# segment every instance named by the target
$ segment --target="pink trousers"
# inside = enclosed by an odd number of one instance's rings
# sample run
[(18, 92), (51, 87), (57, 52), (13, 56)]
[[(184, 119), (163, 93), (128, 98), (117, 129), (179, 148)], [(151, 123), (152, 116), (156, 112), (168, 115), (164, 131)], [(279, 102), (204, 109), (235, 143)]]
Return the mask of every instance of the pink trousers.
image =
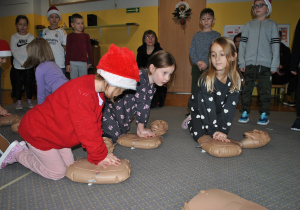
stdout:
[(74, 158), (72, 152), (70, 148), (59, 149), (52, 149), (47, 151), (43, 151), (38, 149), (27, 143), (29, 149), (23, 151), (18, 154), (16, 158), (19, 163), (30, 169), (34, 172), (46, 178), (54, 180), (58, 180), (64, 177), (66, 172), (66, 167), (70, 165), (74, 162)]

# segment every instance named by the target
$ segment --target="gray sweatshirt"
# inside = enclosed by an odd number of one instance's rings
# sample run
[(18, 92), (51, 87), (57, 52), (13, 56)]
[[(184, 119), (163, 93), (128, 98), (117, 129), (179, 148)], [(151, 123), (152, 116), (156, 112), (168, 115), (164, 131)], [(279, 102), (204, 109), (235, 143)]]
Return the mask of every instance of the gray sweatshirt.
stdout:
[(270, 68), (272, 72), (276, 72), (279, 66), (280, 62), (280, 41), (278, 29), (276, 23), (272, 20), (268, 19), (261, 21), (255, 19), (250, 21), (245, 25), (243, 29), (239, 47), (238, 57), (239, 61), (239, 67), (244, 68), (249, 65), (254, 65), (256, 66), (261, 65)]
[(202, 61), (206, 63), (208, 67), (208, 62), (209, 50), (210, 46), (214, 39), (215, 39), (221, 36), (219, 32), (214, 31), (206, 32), (201, 31), (194, 34), (192, 42), (190, 48), (190, 57), (193, 64), (197, 64), (198, 61)]

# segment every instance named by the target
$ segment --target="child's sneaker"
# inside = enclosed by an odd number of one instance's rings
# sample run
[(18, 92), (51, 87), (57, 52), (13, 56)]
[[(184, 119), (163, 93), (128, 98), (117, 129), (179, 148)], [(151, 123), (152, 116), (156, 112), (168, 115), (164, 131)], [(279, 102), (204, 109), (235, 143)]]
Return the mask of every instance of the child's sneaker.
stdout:
[(244, 111), (238, 121), (238, 122), (243, 123), (248, 123), (249, 119), (249, 117), (247, 111)]
[(16, 163), (14, 162), (18, 162), (17, 161), (15, 157), (16, 154), (24, 150), (24, 149), (19, 143), (16, 139), (15, 141), (10, 144), (10, 146), (9, 146), (1, 157), (0, 160), (0, 169), (2, 169), (6, 167), (6, 165)]
[(257, 124), (262, 125), (267, 125), (269, 123), (268, 114), (267, 116), (265, 112), (263, 112), (260, 117), (260, 118), (257, 123)]
[(16, 105), (16, 109), (18, 110), (23, 109), (22, 101), (21, 100), (17, 100)]
[(300, 131), (300, 118), (297, 118), (291, 128), (291, 130), (298, 131)]
[(181, 127), (186, 130), (187, 128), (188, 130), (188, 123), (191, 119), (191, 115), (188, 115), (184, 121), (182, 123)]
[(29, 109), (30, 107), (30, 109), (34, 107), (34, 104), (33, 104), (31, 99), (27, 99), (27, 104)]
[(28, 149), (27, 145), (25, 141), (22, 141), (18, 144), (23, 147), (24, 150), (28, 150)]

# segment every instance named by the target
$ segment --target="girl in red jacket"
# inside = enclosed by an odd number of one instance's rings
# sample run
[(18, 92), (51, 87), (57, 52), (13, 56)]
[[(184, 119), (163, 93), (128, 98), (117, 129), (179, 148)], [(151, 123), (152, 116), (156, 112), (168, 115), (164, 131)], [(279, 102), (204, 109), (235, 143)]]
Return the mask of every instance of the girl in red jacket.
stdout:
[(136, 89), (136, 85), (139, 80), (139, 72), (135, 58), (134, 53), (126, 48), (120, 48), (112, 44), (108, 51), (101, 59), (98, 66), (99, 70), (97, 75), (86, 75), (67, 82), (46, 98), (44, 102), (30, 110), (23, 117), (19, 127), (19, 133), (25, 141), (22, 142), (14, 141), (5, 152), (0, 159), (0, 166), (2, 170), (6, 165), (17, 162), (46, 178), (57, 180), (65, 177), (66, 167), (74, 163), (74, 159), (71, 148), (79, 144), (86, 149), (89, 162), (105, 167), (109, 165), (119, 165), (119, 159), (111, 153), (107, 154), (107, 149), (102, 138), (102, 110), (104, 103), (104, 95), (111, 99), (119, 95), (126, 89)]

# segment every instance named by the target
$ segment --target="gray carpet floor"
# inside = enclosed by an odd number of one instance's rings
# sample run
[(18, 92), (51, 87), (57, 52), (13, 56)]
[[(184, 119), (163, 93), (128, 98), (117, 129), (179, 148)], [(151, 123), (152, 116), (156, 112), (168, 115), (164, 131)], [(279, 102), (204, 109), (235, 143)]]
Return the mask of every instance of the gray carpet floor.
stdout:
[[(228, 158), (219, 158), (211, 156), (207, 153), (202, 153), (187, 131), (181, 129), (181, 124), (187, 111), (185, 107), (165, 107), (152, 109), (148, 125), (153, 121), (158, 119), (167, 121), (169, 125), (169, 130), (163, 137), (163, 142), (158, 148), (150, 150), (132, 149), (116, 145), (114, 154), (120, 158), (128, 159), (132, 167), (132, 173), (129, 179), (119, 184), (91, 185), (73, 182), (66, 177), (58, 181), (48, 180), (32, 172), (18, 163), (11, 165), (0, 171), (0, 209), (139, 209), (182, 209), (184, 203), (190, 200), (202, 190), (213, 189), (222, 189), (259, 204), (269, 209), (300, 209), (300, 132), (291, 131), (290, 127), (295, 118), (295, 113), (279, 112), (272, 112), (270, 116), (270, 125), (262, 126), (255, 124), (260, 115), (255, 111), (250, 112), (250, 122), (246, 124), (241, 124), (237, 122), (240, 113), (236, 111), (229, 137), (236, 140), (243, 140), (243, 132), (258, 129), (267, 131), (271, 137), (271, 142), (264, 147), (256, 149), (244, 149), (240, 156)], [(21, 140), (20, 136), (11, 132), (9, 126), (0, 127), (0, 133), (10, 141)], [(75, 159), (88, 156), (85, 151), (80, 147), (73, 150)], [(12, 113), (23, 115), (27, 109), (19, 111), (14, 110), (14, 105), (6, 106)], [(133, 122), (131, 131), (135, 132), (136, 126)]]

